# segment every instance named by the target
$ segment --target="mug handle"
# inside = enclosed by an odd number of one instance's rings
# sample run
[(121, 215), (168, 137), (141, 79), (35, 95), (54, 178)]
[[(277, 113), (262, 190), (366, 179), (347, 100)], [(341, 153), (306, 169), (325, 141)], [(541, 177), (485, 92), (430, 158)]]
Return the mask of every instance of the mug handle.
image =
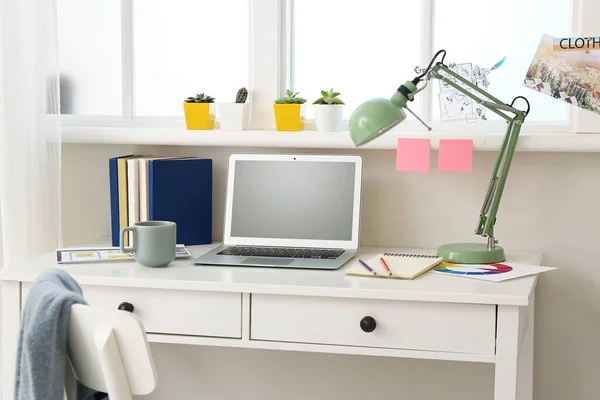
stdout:
[[(130, 254), (134, 253), (136, 249), (137, 236), (136, 227), (134, 226), (130, 226), (132, 227), (128, 227), (121, 229), (120, 236), (120, 251), (125, 254)], [(127, 248), (124, 246), (125, 236), (126, 232), (132, 232), (133, 242), (132, 246)]]

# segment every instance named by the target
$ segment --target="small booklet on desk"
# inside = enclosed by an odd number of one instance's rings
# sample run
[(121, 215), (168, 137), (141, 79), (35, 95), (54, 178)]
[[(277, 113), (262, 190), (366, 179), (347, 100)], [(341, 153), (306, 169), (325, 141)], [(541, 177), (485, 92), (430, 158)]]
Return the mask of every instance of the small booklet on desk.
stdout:
[(346, 275), (361, 276), (369, 276), (379, 278), (408, 279), (413, 279), (436, 266), (442, 262), (443, 258), (431, 255), (400, 253), (384, 253), (365, 260), (360, 259), (358, 264), (344, 271)]
[[(119, 247), (85, 247), (80, 248), (74, 248), (56, 249), (57, 263), (61, 264), (66, 263), (80, 263), (104, 261), (134, 260), (134, 255), (129, 253), (125, 254), (121, 252)], [(184, 258), (191, 257), (191, 252), (182, 244), (176, 244), (176, 258)]]

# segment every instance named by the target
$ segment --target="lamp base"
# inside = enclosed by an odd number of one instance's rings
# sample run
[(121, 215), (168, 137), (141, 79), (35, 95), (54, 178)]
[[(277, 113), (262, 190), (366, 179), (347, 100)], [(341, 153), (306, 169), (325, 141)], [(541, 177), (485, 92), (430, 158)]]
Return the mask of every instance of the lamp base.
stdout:
[(440, 246), (437, 251), (438, 257), (443, 257), (444, 261), (452, 263), (467, 264), (487, 264), (505, 261), (505, 253), (503, 248), (499, 246), (489, 249), (486, 243), (454, 243)]

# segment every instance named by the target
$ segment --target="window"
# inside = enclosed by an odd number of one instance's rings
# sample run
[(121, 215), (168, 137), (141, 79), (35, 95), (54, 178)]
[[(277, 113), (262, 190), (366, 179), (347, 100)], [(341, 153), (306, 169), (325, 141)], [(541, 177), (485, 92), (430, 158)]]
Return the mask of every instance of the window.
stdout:
[[(421, 12), (421, 1), (371, 0), (367, 3), (342, 0), (292, 0), (291, 86), (310, 102), (320, 97), (320, 91), (332, 89), (341, 92), (340, 98), (348, 105), (344, 109), (344, 117), (348, 119), (353, 109), (367, 99), (375, 97), (390, 97), (398, 86), (410, 77), (414, 77), (414, 68), (421, 63), (421, 22), (419, 16)], [(307, 118), (313, 118), (312, 107), (307, 108)], [(399, 18), (402, 14), (411, 18)]]
[(57, 10), (58, 14), (60, 79), (61, 101), (61, 113), (90, 116), (105, 115), (114, 116), (121, 115), (122, 100), (121, 95), (121, 25), (120, 21), (121, 5), (120, 0), (87, 1), (73, 0), (59, 0)]
[[(506, 55), (505, 64), (487, 75), (490, 93), (507, 103), (520, 94), (530, 99), (532, 110), (525, 130), (545, 132), (573, 130), (573, 108), (523, 87), (522, 81), (542, 34), (571, 37), (577, 26), (575, 7), (593, 2), (588, 0), (372, 0), (365, 2), (342, 0), (120, 0), (58, 0), (59, 12), (62, 112), (72, 115), (77, 124), (100, 124), (116, 126), (166, 126), (172, 121), (180, 125), (183, 118), (182, 100), (201, 91), (215, 97), (217, 102), (233, 101), (239, 87), (248, 87), (252, 104), (252, 128), (257, 129), (274, 129), (272, 102), (289, 88), (308, 100), (307, 121), (314, 119), (312, 103), (323, 89), (335, 89), (346, 104), (344, 118), (348, 119), (356, 106), (372, 97), (390, 97), (399, 85), (415, 77), (415, 68), (424, 67), (439, 48), (447, 51), (446, 64), (469, 64), (473, 67), (488, 68)], [(409, 107), (439, 131), (504, 131), (495, 114), (487, 113), (487, 123), (467, 124), (458, 122), (441, 124), (440, 82), (434, 79)], [(417, 129), (415, 119), (409, 114), (410, 121), (394, 129), (409, 131)]]
[[(425, 66), (435, 51), (442, 48), (447, 51), (446, 63), (469, 64), (473, 67), (489, 68), (505, 56), (506, 60), (500, 67), (487, 75), (489, 87), (483, 88), (502, 101), (510, 101), (517, 95), (525, 95), (532, 104), (531, 120), (566, 124), (568, 117), (568, 106), (522, 87), (522, 81), (543, 32), (559, 36), (570, 36), (573, 2), (562, 0), (507, 0), (502, 2), (475, 0), (424, 0), (418, 1), (372, 0), (368, 4), (343, 1), (292, 0), (291, 84), (294, 90), (310, 98), (318, 96), (319, 90), (333, 87), (342, 93), (347, 105), (344, 117), (349, 118), (352, 110), (364, 100), (374, 97), (389, 97), (400, 84), (415, 76), (414, 67)], [(417, 97), (411, 108), (431, 121), (440, 121), (440, 98), (447, 97), (446, 91), (440, 95), (440, 81), (433, 79), (428, 90)], [(501, 120), (494, 113), (487, 113), (486, 120)], [(432, 16), (431, 21), (422, 13), (428, 13)], [(461, 120), (444, 119), (455, 123)], [(422, 49), (430, 49), (424, 55)]]
[(133, 38), (132, 42), (133, 84), (133, 108), (135, 116), (182, 116), (182, 100), (199, 92), (206, 92), (220, 102), (226, 101), (233, 102), (238, 88), (248, 86), (248, 0), (212, 0), (133, 0)]
[[(472, 66), (491, 67), (506, 55), (506, 61), (498, 69), (491, 71), (487, 77), (490, 84), (486, 90), (499, 99), (509, 103), (517, 94), (527, 97), (533, 107), (527, 121), (566, 122), (568, 118), (568, 105), (554, 100), (544, 95), (523, 87), (522, 82), (543, 33), (559, 37), (569, 37), (571, 30), (572, 3), (567, 0), (552, 1), (546, 0), (505, 0), (501, 1), (461, 0), (436, 0), (434, 7), (434, 49), (445, 49), (448, 53), (445, 63), (472, 63)], [(440, 120), (439, 81), (434, 81), (431, 105), (431, 119)], [(492, 113), (488, 113), (488, 120), (502, 120)]]
[(94, 1), (58, 0), (60, 36), (61, 90), (62, 113), (86, 116), (153, 117), (183, 117), (182, 102), (187, 97), (202, 91), (215, 97), (217, 101), (234, 101), (237, 90), (249, 82), (248, 27), (249, 0), (98, 0)]

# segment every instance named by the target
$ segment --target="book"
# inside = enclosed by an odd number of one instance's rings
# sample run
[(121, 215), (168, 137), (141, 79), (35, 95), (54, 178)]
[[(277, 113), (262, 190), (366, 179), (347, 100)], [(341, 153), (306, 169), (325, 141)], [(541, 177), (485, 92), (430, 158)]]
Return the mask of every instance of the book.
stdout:
[[(127, 180), (128, 212), (128, 226), (133, 226), (135, 223), (140, 221), (139, 217), (140, 213), (139, 188), (138, 163), (138, 159), (132, 158), (127, 160)], [(133, 243), (133, 233), (128, 231), (129, 243)]]
[[(414, 279), (420, 275), (436, 266), (442, 262), (444, 258), (431, 255), (403, 253), (383, 253), (364, 261), (376, 274), (376, 276), (360, 264), (349, 268), (345, 271), (346, 275), (363, 276), (368, 276), (380, 278), (405, 279)], [(390, 276), (380, 259), (383, 258), (393, 274)]]
[(149, 220), (149, 200), (148, 177), (148, 161), (151, 159), (183, 158), (186, 157), (143, 157), (138, 160), (138, 175), (139, 209), (139, 217), (138, 222), (143, 222)]
[(119, 236), (121, 227), (120, 222), (119, 203), (120, 205), (118, 170), (118, 159), (130, 157), (133, 155), (126, 155), (124, 156), (114, 157), (109, 159), (109, 183), (110, 197), (111, 219), (111, 232), (112, 246), (118, 246), (120, 240)]
[(148, 206), (149, 220), (159, 220), (172, 221), (177, 224), (177, 242), (185, 245), (212, 244), (212, 160), (196, 158), (179, 158), (177, 159), (149, 159), (148, 164)]
[[(128, 226), (128, 196), (127, 173), (127, 157), (118, 159), (118, 185), (119, 207), (118, 206), (119, 214), (119, 231), (124, 228)], [(125, 236), (124, 241), (125, 241), (124, 245), (129, 246), (128, 236)]]
[(148, 221), (149, 217), (148, 206), (148, 159), (144, 158), (139, 160), (138, 171), (139, 169), (139, 221), (141, 222)]
[[(128, 165), (131, 165), (130, 161), (144, 156), (136, 155), (126, 155), (109, 159), (109, 172), (110, 184), (111, 206), (111, 240), (113, 246), (118, 246), (120, 239), (120, 230), (130, 225), (130, 211), (132, 204), (130, 204), (129, 187), (130, 172), (128, 170)], [(126, 235), (124, 244), (129, 247), (129, 235)]]
[[(74, 248), (56, 249), (57, 263), (80, 263), (104, 261), (135, 260), (134, 254), (121, 252), (119, 247), (92, 247), (88, 248), (85, 247), (81, 248)], [(177, 243), (176, 248), (176, 258), (182, 258), (191, 257), (190, 251), (183, 245)]]

